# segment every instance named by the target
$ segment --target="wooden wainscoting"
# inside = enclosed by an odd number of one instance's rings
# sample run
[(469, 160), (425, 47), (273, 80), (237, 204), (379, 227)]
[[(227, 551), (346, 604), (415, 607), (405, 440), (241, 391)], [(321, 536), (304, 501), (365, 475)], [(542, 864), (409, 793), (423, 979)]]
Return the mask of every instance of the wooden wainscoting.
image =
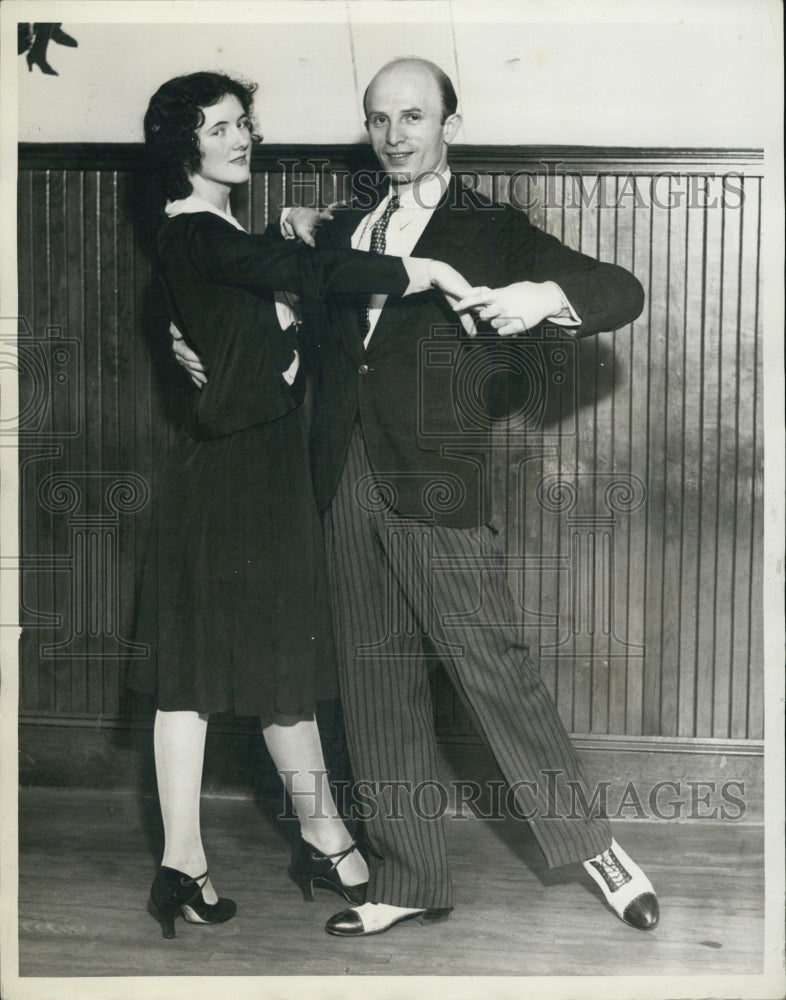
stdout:
[[(494, 469), (495, 501), (507, 533), (511, 580), (520, 605), (523, 628), (567, 726), (592, 746), (618, 752), (620, 737), (648, 752), (659, 739), (681, 754), (694, 741), (721, 759), (724, 745), (759, 762), (763, 738), (761, 323), (759, 270), (762, 158), (760, 151), (456, 147), (451, 161), (470, 187), (526, 208), (533, 221), (575, 248), (632, 269), (647, 291), (644, 313), (631, 327), (578, 342), (548, 334), (521, 357), (547, 373), (546, 388), (529, 394), (497, 429)], [(27, 145), (20, 147), (18, 228), (22, 610), (21, 674), (22, 778), (29, 783), (78, 781), (96, 747), (123, 746), (140, 717), (122, 687), (123, 663), (141, 651), (133, 645), (134, 594), (159, 463), (191, 389), (170, 358), (166, 320), (151, 277), (154, 189), (141, 146)], [(242, 223), (259, 231), (287, 199), (346, 199), (353, 171), (370, 166), (364, 149), (266, 146), (254, 151), (252, 182), (234, 207)], [(477, 744), (466, 715), (443, 675), (434, 680), (438, 729), (446, 746)], [(247, 732), (242, 725), (226, 725), (227, 734)]]

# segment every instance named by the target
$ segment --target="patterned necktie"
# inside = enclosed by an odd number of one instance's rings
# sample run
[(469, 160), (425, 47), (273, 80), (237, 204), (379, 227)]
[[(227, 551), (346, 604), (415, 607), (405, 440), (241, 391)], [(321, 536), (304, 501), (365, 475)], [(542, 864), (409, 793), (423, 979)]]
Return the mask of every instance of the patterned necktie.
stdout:
[[(386, 234), (391, 216), (400, 206), (399, 197), (394, 195), (390, 199), (383, 213), (373, 226), (371, 234), (370, 249), (372, 253), (384, 254), (386, 249)], [(361, 332), (364, 338), (368, 335), (370, 328), (370, 296), (362, 305), (360, 318)]]

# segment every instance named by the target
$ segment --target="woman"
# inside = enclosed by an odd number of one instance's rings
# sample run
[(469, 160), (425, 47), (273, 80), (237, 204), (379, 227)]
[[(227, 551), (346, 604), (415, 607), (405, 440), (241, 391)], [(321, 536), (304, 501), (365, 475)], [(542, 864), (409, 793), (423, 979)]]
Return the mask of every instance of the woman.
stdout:
[(292, 331), (283, 332), (273, 290), (296, 291), (314, 316), (323, 294), (400, 294), (422, 291), (434, 285), (457, 297), (468, 287), (458, 274), (441, 262), (394, 258), (349, 251), (312, 251), (300, 245), (245, 233), (229, 212), (229, 191), (249, 179), (253, 133), (252, 99), (255, 88), (216, 73), (198, 73), (168, 81), (152, 98), (145, 117), (145, 140), (157, 157), (169, 201), (158, 241), (160, 270), (171, 318), (206, 362), (211, 376), (167, 459), (162, 478), (141, 595), (138, 634), (155, 651), (146, 668), (133, 670), (131, 686), (156, 696), (154, 748), (165, 839), (163, 860), (150, 894), (165, 937), (175, 937), (174, 920), (179, 911), (191, 923), (221, 923), (235, 915), (235, 902), (217, 897), (209, 879), (198, 819), (206, 725), (209, 712), (226, 711), (261, 716), (264, 739), (289, 793), (300, 822), (301, 842), (292, 871), (309, 899), (316, 881), (356, 903), (364, 900), (368, 869), (333, 803), (314, 714), (317, 697), (333, 692), (331, 637), (322, 575), (320, 530), (311, 491), (301, 416), (300, 360)]

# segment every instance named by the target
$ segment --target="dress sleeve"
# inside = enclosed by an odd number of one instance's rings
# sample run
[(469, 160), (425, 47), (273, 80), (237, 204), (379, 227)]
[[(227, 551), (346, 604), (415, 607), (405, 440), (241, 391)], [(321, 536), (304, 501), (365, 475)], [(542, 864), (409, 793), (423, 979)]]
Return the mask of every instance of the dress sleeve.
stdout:
[(223, 220), (208, 213), (189, 216), (192, 221), (187, 241), (187, 251), (197, 271), (210, 280), (227, 285), (267, 291), (281, 290), (313, 295), (360, 296), (375, 293), (402, 295), (408, 290), (412, 291), (409, 273), (400, 258), (342, 249), (313, 250), (302, 245), (276, 239), (270, 236), (244, 233)]

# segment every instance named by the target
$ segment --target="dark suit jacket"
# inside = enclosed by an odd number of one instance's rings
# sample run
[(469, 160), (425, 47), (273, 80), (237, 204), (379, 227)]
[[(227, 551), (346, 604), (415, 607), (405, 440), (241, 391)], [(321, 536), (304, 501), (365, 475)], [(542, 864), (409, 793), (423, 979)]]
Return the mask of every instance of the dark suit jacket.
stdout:
[[(387, 301), (365, 351), (358, 321), (359, 309), (327, 297), (331, 337), (314, 330), (311, 346), (317, 359), (311, 450), (316, 499), (320, 510), (329, 506), (341, 475), (353, 422), (359, 416), (371, 464), (393, 508), (401, 514), (456, 527), (474, 526), (487, 520), (489, 437), (497, 391), (494, 384), (495, 356), (510, 345), (496, 334), (473, 340), (464, 336), (454, 314), (440, 293), (433, 291)], [(465, 191), (454, 177), (412, 254), (445, 260), (461, 272), (472, 285), (500, 286), (522, 280), (558, 282), (583, 322), (571, 332), (580, 336), (613, 329), (633, 321), (643, 308), (643, 289), (635, 277), (619, 266), (600, 262), (568, 248), (531, 224), (525, 214), (509, 206), (493, 205), (477, 193)], [(367, 209), (350, 208), (335, 210), (335, 221), (319, 229), (317, 246), (346, 247)], [(538, 330), (527, 335), (537, 340)]]

